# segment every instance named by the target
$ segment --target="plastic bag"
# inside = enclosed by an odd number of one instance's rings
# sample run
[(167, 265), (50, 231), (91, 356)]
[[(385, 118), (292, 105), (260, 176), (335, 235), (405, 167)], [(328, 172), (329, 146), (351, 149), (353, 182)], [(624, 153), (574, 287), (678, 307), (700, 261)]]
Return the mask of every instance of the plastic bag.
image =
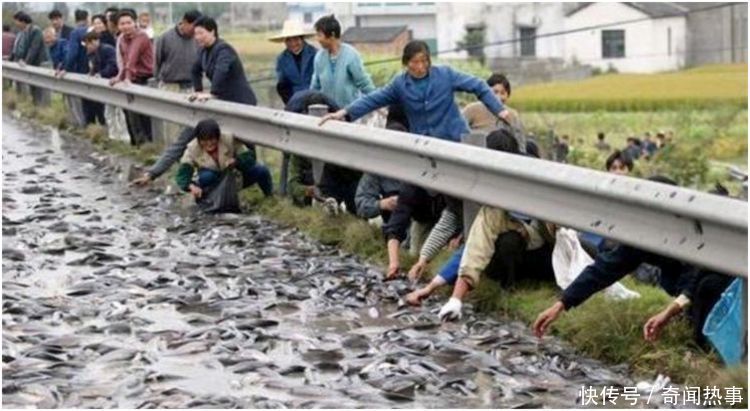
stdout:
[(222, 175), (219, 183), (212, 187), (208, 193), (204, 193), (203, 197), (197, 202), (202, 210), (208, 213), (236, 213), (240, 211), (238, 193), (238, 188), (235, 173), (230, 170), (226, 170)]
[(740, 364), (745, 353), (746, 347), (742, 332), (742, 307), (744, 290), (743, 279), (737, 278), (729, 285), (708, 315), (704, 323), (702, 331), (717, 351), (725, 363), (730, 366)]
[[(587, 254), (581, 245), (576, 231), (568, 228), (558, 228), (556, 235), (556, 240), (552, 255), (552, 264), (558, 286), (565, 290), (580, 274), (587, 266), (593, 263), (593, 259)], [(639, 298), (640, 294), (631, 290), (617, 282), (604, 290), (605, 295), (615, 299), (622, 299)]]

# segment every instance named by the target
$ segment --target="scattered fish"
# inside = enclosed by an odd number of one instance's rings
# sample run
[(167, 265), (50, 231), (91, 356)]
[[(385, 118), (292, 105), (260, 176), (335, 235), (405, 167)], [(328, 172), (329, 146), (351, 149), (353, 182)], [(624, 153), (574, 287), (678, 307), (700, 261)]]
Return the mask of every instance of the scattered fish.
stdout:
[(96, 152), (83, 140), (58, 136), (60, 144), (50, 144), (48, 134), (26, 130), (5, 121), (3, 147), (3, 406), (21, 408), (362, 408), (472, 408), (573, 407), (582, 384), (632, 384), (626, 372), (583, 358), (551, 341), (539, 344), (524, 324), (490, 319), (464, 306), (464, 319), (460, 325), (442, 324), (434, 313), (440, 301), (432, 299), (419, 308), (406, 306), (402, 297), (411, 290), (408, 281), (382, 282), (382, 273), (353, 256), (253, 215), (205, 216), (181, 205), (159, 187), (152, 190), (125, 189), (129, 174), (140, 175), (130, 162)]

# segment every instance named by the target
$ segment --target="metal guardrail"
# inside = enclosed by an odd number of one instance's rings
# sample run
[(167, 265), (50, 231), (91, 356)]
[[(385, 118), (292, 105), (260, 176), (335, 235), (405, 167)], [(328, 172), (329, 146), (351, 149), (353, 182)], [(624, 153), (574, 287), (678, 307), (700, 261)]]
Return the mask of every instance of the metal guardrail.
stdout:
[(2, 73), (5, 78), (68, 94), (102, 102), (188, 126), (206, 117), (216, 118), (224, 131), (242, 140), (300, 155), (405, 181), (461, 198), (521, 212), (548, 221), (590, 232), (647, 250), (736, 276), (747, 277), (748, 216), (746, 202), (678, 187), (562, 164), (513, 155), (417, 135), (340, 122), (330, 122), (321, 127), (315, 117), (221, 101), (189, 102), (184, 95), (133, 85), (109, 86), (106, 80), (68, 73), (64, 79), (55, 78), (50, 70), (3, 62)]

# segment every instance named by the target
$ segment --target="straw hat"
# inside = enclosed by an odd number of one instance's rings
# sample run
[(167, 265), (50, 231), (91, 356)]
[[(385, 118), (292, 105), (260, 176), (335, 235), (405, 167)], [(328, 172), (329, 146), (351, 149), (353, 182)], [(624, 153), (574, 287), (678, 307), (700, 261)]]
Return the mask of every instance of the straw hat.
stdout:
[(269, 41), (276, 42), (283, 42), (286, 38), (297, 37), (308, 37), (317, 34), (313, 31), (307, 30), (306, 31), (303, 25), (299, 22), (294, 20), (286, 20), (283, 25), (281, 33), (275, 36), (268, 38)]

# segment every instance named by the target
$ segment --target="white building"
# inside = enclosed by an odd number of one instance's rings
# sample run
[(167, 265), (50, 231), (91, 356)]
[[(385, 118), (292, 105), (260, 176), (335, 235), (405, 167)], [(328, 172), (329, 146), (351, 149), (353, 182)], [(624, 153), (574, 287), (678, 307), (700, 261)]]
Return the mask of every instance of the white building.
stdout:
[(492, 4), (484, 15), (486, 28), (486, 39), (488, 43), (504, 42), (513, 39), (520, 39), (520, 41), (513, 41), (497, 46), (490, 46), (485, 49), (485, 55), (489, 58), (561, 58), (564, 54), (566, 36), (559, 36), (543, 37), (544, 34), (560, 32), (564, 29), (565, 3), (557, 3), (522, 3)]
[(672, 3), (589, 3), (581, 6), (567, 14), (565, 21), (565, 30), (573, 30), (622, 22), (626, 23), (576, 32), (565, 36), (565, 60), (598, 67), (605, 70), (612, 66), (621, 72), (642, 73), (676, 70), (685, 66), (686, 46), (686, 9)]
[[(484, 21), (484, 13), (488, 12), (489, 6), (487, 3), (478, 3), (474, 2), (460, 3), (444, 3), (442, 2), (437, 4), (436, 17), (437, 37), (436, 42), (437, 50), (444, 51), (460, 49), (460, 43), (464, 38), (467, 28), (478, 27), (482, 25)], [(465, 58), (469, 55), (464, 51), (454, 51), (443, 54), (442, 57), (451, 58)]]
[(287, 2), (287, 18), (301, 23), (306, 27), (312, 27), (315, 22), (320, 18), (328, 14), (330, 14), (326, 7), (326, 3), (308, 2)]
[[(441, 51), (441, 57), (466, 58), (468, 53), (459, 49), (468, 31), (484, 31), (484, 56), (493, 69), (516, 72), (519, 78), (538, 79), (554, 78), (573, 79), (588, 75), (582, 66), (598, 67), (603, 70), (613, 67), (619, 71), (647, 73), (676, 70), (688, 65), (725, 62), (747, 61), (747, 4), (738, 4), (708, 12), (689, 13), (712, 5), (707, 3), (568, 3), (536, 2), (532, 3), (494, 2), (408, 2), (388, 3), (384, 2), (350, 3), (327, 3), (327, 12), (334, 13), (341, 22), (344, 30), (349, 27), (392, 27), (405, 25), (412, 31), (412, 38), (427, 41), (433, 50)], [(568, 34), (556, 34), (571, 30), (575, 32)]]
[(432, 49), (437, 49), (437, 5), (432, 2), (358, 2), (356, 3), (328, 3), (328, 11), (334, 14), (341, 23), (344, 31), (349, 27), (388, 27), (407, 26), (411, 32), (411, 38), (426, 41)]
[[(458, 48), (467, 31), (483, 27), (485, 32), (485, 43), (494, 44), (503, 43), (489, 46), (484, 49), (487, 58), (563, 58), (564, 36), (535, 38), (537, 36), (564, 30), (565, 11), (577, 7), (579, 3), (531, 3), (495, 2), (473, 3), (439, 3), (437, 16), (438, 36), (438, 46), (440, 50), (450, 50)], [(466, 52), (450, 53), (449, 57), (459, 57), (466, 56)], [(520, 42), (514, 42), (513, 39), (526, 39)]]

